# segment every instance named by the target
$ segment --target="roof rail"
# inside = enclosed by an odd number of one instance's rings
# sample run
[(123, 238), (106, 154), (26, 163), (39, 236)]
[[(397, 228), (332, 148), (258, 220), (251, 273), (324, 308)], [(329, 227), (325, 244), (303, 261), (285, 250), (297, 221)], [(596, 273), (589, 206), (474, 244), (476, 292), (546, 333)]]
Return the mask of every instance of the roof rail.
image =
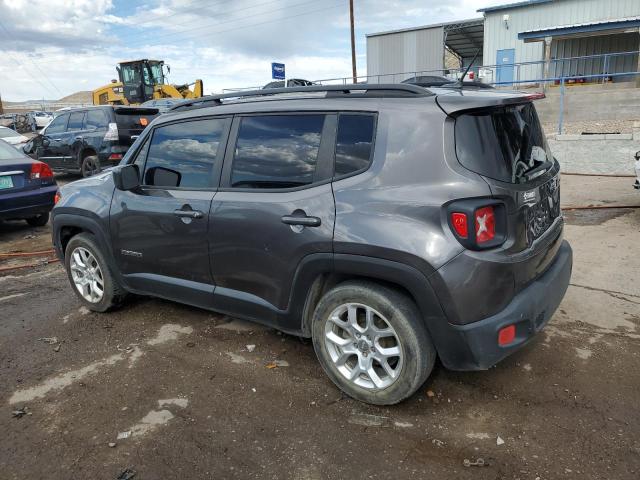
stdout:
[(271, 97), (277, 95), (297, 93), (327, 93), (327, 97), (333, 97), (347, 95), (352, 95), (356, 97), (376, 98), (418, 96), (432, 96), (432, 92), (422, 87), (409, 84), (348, 84), (346, 85), (330, 85), (324, 86), (320, 85), (280, 88), (275, 88), (236, 92), (202, 97), (181, 102), (171, 107), (168, 111), (181, 111), (196, 108), (203, 108), (223, 104), (222, 99), (237, 99)]

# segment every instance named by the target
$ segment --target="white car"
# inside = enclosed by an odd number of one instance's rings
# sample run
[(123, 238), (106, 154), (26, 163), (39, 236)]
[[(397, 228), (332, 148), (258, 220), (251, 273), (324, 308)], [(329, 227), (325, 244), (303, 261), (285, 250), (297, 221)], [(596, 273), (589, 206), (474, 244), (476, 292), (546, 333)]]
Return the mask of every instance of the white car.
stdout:
[(46, 112), (38, 111), (36, 112), (31, 112), (31, 113), (35, 118), (37, 127), (40, 128), (46, 127), (51, 121), (53, 118), (53, 116)]
[(0, 138), (6, 142), (16, 147), (20, 147), (24, 144), (29, 140), (27, 137), (20, 134), (11, 128), (0, 126)]

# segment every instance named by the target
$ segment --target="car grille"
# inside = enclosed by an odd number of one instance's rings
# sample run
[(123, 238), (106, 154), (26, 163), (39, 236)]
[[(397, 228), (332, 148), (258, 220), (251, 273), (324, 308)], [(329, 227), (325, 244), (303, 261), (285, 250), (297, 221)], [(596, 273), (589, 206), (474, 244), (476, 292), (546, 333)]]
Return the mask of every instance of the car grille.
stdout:
[(560, 186), (559, 177), (557, 176), (545, 184), (539, 187), (539, 193), (540, 199), (536, 204), (526, 209), (525, 216), (527, 228), (527, 242), (529, 247), (537, 239), (552, 225), (556, 218), (560, 216)]

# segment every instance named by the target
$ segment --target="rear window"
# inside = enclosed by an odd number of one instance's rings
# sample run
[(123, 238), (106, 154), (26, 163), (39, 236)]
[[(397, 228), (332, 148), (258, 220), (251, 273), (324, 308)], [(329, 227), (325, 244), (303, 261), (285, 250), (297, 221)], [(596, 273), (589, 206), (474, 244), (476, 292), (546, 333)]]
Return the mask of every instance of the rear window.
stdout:
[(115, 114), (116, 122), (119, 128), (131, 130), (143, 130), (157, 115), (159, 111), (155, 108), (151, 109), (139, 109), (138, 111), (134, 110), (118, 109), (115, 110)]
[(352, 114), (341, 114), (339, 117), (336, 146), (335, 161), (335, 173), (336, 177), (347, 175), (364, 170), (368, 167), (371, 160), (371, 153), (374, 133), (375, 119), (374, 115)]
[(456, 153), (459, 161), (465, 168), (487, 177), (510, 183), (525, 183), (534, 172), (544, 171), (553, 165), (553, 158), (547, 143), (533, 104), (525, 104), (467, 113), (461, 115), (456, 119), (455, 128)]
[(12, 146), (3, 141), (0, 141), (0, 160), (7, 160), (11, 159), (14, 160), (17, 158), (21, 157), (18, 151)]
[(85, 112), (72, 112), (70, 116), (67, 128), (67, 131), (78, 131), (82, 130)]

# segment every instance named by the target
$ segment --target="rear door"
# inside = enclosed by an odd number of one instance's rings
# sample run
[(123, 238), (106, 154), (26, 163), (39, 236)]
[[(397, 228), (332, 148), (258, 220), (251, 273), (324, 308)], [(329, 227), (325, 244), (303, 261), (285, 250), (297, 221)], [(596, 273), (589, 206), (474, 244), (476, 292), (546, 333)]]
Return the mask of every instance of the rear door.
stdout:
[(36, 150), (36, 155), (38, 159), (48, 164), (54, 169), (62, 169), (64, 165), (64, 156), (63, 137), (65, 134), (67, 125), (69, 118), (69, 113), (58, 115), (45, 129), (40, 138), (34, 142)]
[(219, 182), (221, 165), (231, 120), (227, 118), (206, 118), (160, 125), (154, 129), (132, 159), (142, 173), (141, 187), (133, 191), (115, 191), (112, 202), (110, 221), (113, 246), (118, 266), (132, 288), (138, 291), (204, 307), (211, 305), (213, 290), (213, 283), (209, 266), (208, 219), (211, 203)]
[(212, 203), (209, 235), (213, 278), (216, 285), (216, 307), (222, 311), (234, 311), (253, 318), (257, 309), (286, 310), (297, 268), (305, 257), (317, 253), (331, 254), (335, 213), (334, 199), (330, 182), (333, 168), (333, 151), (335, 144), (336, 115), (320, 113), (285, 113), (275, 114), (237, 116), (234, 120), (220, 188)]

